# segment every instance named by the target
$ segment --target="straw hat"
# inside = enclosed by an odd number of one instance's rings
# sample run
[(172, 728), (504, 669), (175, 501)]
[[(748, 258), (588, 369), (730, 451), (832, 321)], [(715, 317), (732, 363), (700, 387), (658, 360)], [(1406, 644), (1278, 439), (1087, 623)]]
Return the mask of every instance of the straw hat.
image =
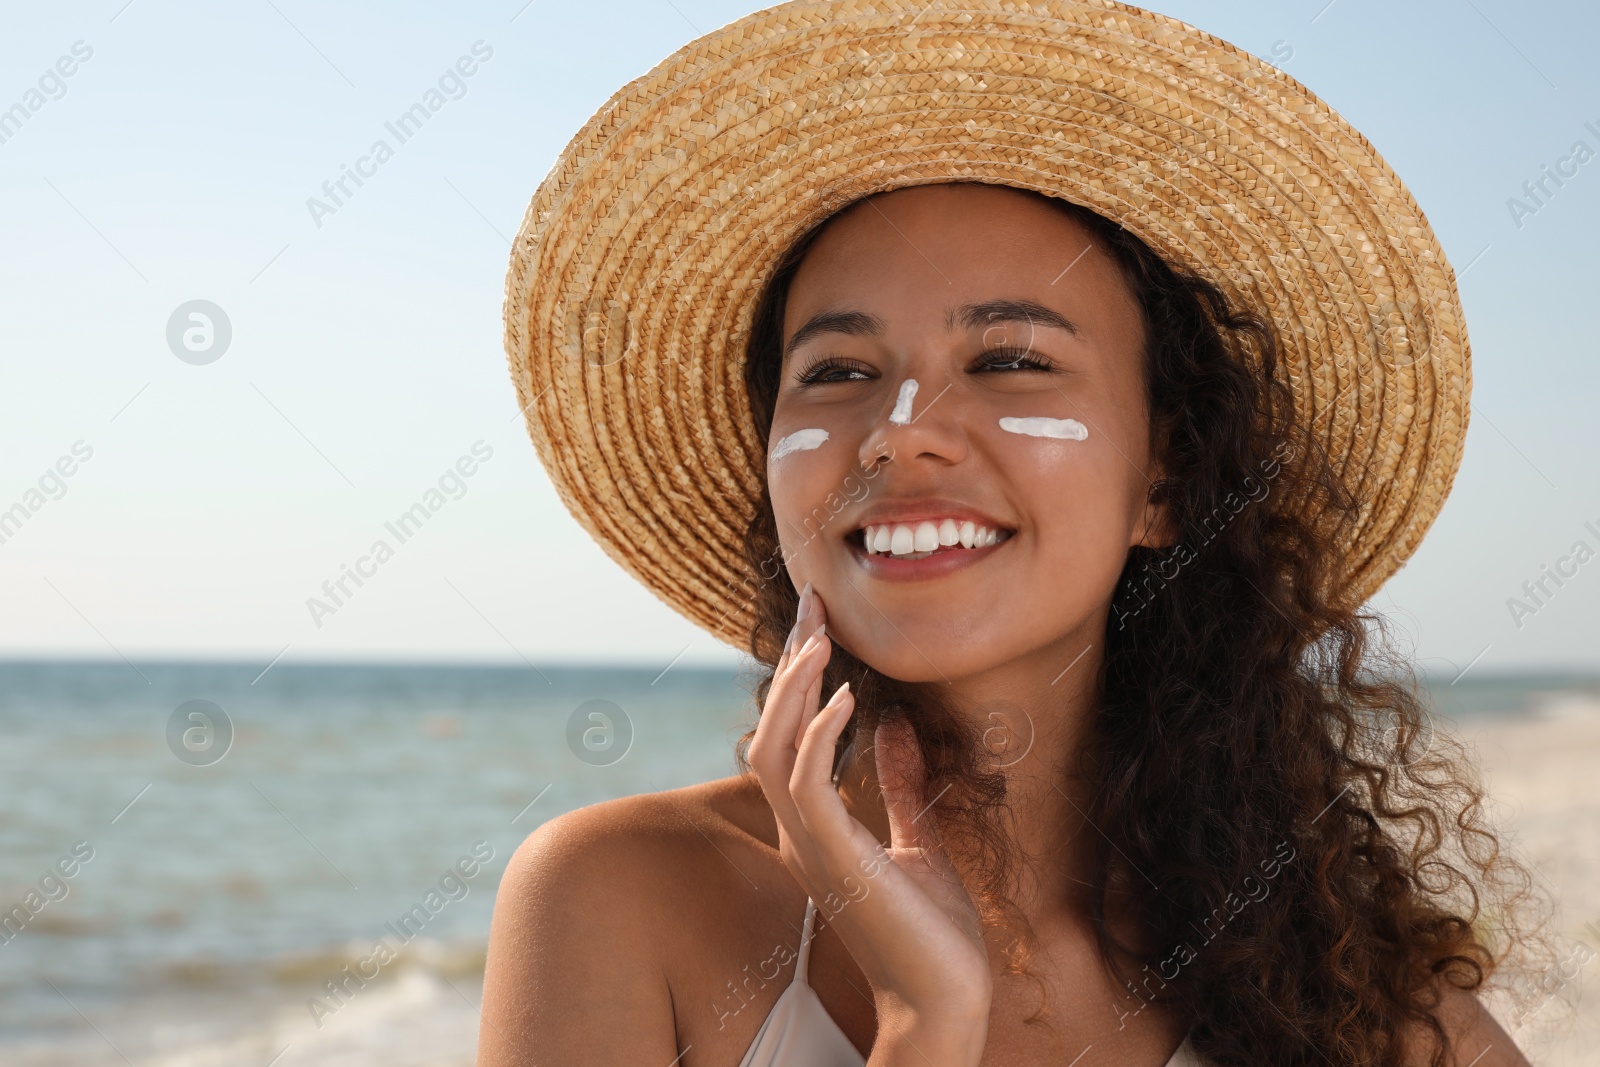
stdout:
[(692, 42), (616, 93), (571, 141), (534, 195), (513, 246), (504, 306), (506, 351), (532, 440), (564, 503), (611, 557), (680, 613), (733, 645), (747, 644), (754, 582), (742, 561), (740, 540), (758, 502), (766, 455), (742, 386), (743, 351), (760, 291), (782, 250), (817, 221), (862, 194), (927, 183), (972, 179), (1030, 189), (1085, 205), (1124, 224), (1170, 261), (1192, 269), (1275, 322), (1301, 413), (1327, 447), (1361, 504), (1336, 598), (1350, 606), (1363, 602), (1411, 555), (1441, 507), (1461, 460), (1470, 385), (1469, 349), (1454, 274), (1422, 212), (1394, 172), (1358, 132), (1294, 78), (1227, 43), (1175, 20), (1107, 0), (799, 0), (755, 13)]

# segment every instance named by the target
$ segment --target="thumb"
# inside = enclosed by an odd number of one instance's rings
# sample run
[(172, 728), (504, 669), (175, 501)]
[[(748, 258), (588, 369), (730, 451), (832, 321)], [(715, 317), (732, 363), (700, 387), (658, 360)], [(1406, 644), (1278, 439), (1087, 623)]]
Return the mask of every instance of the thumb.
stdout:
[(920, 819), (923, 814), (926, 767), (912, 725), (903, 718), (890, 722), (880, 723), (876, 729), (874, 749), (878, 782), (884, 798), (890, 829), (890, 848), (918, 848), (925, 837), (920, 826)]

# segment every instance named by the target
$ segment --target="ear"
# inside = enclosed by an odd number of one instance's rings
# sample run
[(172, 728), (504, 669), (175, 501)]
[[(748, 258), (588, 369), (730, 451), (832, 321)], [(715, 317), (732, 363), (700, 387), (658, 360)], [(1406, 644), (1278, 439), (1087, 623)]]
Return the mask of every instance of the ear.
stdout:
[(1166, 548), (1176, 544), (1179, 538), (1170, 502), (1172, 483), (1160, 470), (1156, 470), (1154, 479), (1148, 486), (1144, 508), (1136, 529), (1137, 538), (1132, 545), (1150, 548)]
[(1170, 422), (1158, 419), (1152, 423), (1150, 447), (1144, 457), (1146, 465), (1143, 470), (1145, 495), (1142, 514), (1138, 515), (1135, 530), (1136, 539), (1129, 545), (1154, 549), (1170, 548), (1178, 543), (1182, 532), (1172, 511), (1172, 501), (1178, 480), (1169, 476), (1166, 465), (1173, 427)]

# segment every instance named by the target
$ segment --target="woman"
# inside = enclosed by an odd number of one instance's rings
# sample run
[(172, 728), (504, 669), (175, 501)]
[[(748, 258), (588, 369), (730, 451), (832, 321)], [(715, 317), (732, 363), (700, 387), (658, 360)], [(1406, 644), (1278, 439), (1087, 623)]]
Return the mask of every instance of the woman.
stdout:
[(762, 664), (759, 723), (741, 746), (744, 773), (704, 785), (597, 805), (553, 819), (530, 837), (505, 872), (491, 939), (479, 1064), (1120, 1064), (1516, 1065), (1527, 1060), (1471, 991), (1518, 957), (1525, 871), (1496, 853), (1458, 749), (1430, 733), (1412, 686), (1388, 676), (1358, 607), (1416, 546), (1458, 465), (1468, 366), (1453, 281), (1421, 214), (1374, 153), (1298, 83), (1183, 25), (1112, 3), (1049, 3), (1019, 10), (981, 5), (785, 4), (702, 38), (624, 91), (575, 139), (531, 205), (507, 289), (508, 349), (536, 445), (574, 514), (651, 589)]

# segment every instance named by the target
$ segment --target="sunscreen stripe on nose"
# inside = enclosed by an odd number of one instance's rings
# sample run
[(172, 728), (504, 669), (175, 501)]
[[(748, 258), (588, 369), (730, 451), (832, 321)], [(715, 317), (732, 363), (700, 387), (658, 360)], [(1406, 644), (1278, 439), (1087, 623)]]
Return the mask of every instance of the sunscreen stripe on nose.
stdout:
[(915, 379), (907, 379), (900, 386), (895, 405), (889, 417), (889, 423), (896, 425), (907, 425), (911, 419), (912, 403), (919, 386)]

